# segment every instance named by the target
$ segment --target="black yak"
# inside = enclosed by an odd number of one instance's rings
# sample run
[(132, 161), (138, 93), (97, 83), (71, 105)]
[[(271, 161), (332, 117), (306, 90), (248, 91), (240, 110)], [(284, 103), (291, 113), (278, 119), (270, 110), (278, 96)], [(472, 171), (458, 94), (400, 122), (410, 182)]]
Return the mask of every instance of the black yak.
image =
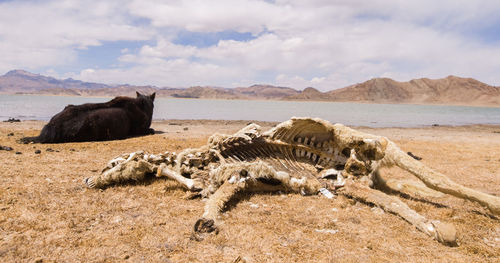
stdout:
[(137, 92), (137, 98), (125, 97), (117, 97), (105, 103), (90, 103), (79, 105), (67, 105), (64, 110), (52, 117), (49, 123), (44, 126), (39, 136), (35, 137), (26, 137), (21, 139), (22, 142), (55, 143), (111, 140), (122, 139), (133, 136), (153, 134), (154, 130), (150, 128), (154, 104), (155, 94), (147, 96)]

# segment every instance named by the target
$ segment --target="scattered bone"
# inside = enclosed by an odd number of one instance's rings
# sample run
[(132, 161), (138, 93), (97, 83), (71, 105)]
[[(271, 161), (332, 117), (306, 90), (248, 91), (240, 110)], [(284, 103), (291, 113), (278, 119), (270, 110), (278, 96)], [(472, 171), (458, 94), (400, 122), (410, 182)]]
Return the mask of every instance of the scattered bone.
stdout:
[(324, 188), (320, 188), (319, 190), (321, 193), (322, 194), (329, 199), (333, 199), (335, 197), (333, 193), (331, 193), (328, 189)]
[(315, 229), (316, 232), (321, 233), (335, 234), (339, 232), (339, 230), (329, 229)]
[(258, 204), (250, 203), (250, 207), (253, 208), (259, 208), (259, 205)]

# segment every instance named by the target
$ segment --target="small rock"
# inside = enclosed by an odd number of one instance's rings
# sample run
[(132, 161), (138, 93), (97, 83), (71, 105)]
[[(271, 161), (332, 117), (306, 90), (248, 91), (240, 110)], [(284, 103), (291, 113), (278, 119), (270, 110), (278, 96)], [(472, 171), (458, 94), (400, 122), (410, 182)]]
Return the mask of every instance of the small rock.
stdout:
[(34, 263), (43, 263), (43, 259), (42, 258), (38, 258), (34, 260)]
[(13, 150), (13, 148), (8, 146), (0, 146), (0, 150), (11, 151)]
[(17, 152), (14, 154), (18, 154), (18, 155), (23, 153), (21, 152)]
[(8, 136), (11, 137), (9, 136), (14, 136), (14, 133), (12, 132), (7, 135)]
[(56, 151), (51, 148), (47, 148), (46, 151), (49, 152), (53, 152)]
[(420, 160), (418, 161), (422, 160), (422, 158), (413, 154), (412, 152), (407, 152), (407, 154), (416, 160)]
[(122, 217), (118, 216), (115, 216), (112, 220), (111, 222), (116, 224), (117, 223), (121, 223), (119, 222), (123, 221)]
[(70, 149), (68, 150), (74, 152), (76, 151), (74, 148), (72, 148)]
[(433, 127), (438, 127), (440, 125), (438, 124), (432, 124)]
[(184, 127), (183, 130), (186, 131), (188, 130), (188, 127)]
[(36, 149), (35, 154), (41, 154), (41, 150), (37, 150)]

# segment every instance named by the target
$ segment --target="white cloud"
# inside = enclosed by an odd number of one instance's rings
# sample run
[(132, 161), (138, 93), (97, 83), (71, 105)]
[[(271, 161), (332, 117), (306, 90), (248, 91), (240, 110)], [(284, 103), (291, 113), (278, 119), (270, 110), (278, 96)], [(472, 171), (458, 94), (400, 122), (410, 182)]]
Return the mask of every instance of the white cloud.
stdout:
[(150, 0), (146, 1), (136, 0), (130, 4), (131, 13), (135, 15), (145, 17), (151, 19), (153, 25), (159, 27), (177, 27), (191, 31), (204, 32), (217, 32), (227, 30), (233, 30), (241, 32), (250, 32), (257, 33), (263, 30), (267, 23), (280, 9), (272, 4), (262, 1), (240, 0), (230, 0), (208, 1), (199, 0), (187, 1), (172, 1)]
[(109, 69), (87, 69), (75, 74), (66, 76), (94, 82), (101, 82), (104, 78), (107, 83), (116, 84), (122, 84), (126, 83), (136, 85), (146, 85), (150, 83), (152, 79), (156, 81), (155, 85), (173, 87), (185, 87), (188, 82), (189, 86), (194, 85), (206, 86), (207, 85), (215, 85), (228, 86), (232, 84), (229, 76), (244, 76), (245, 74), (238, 69), (226, 68), (213, 64), (191, 62), (185, 59), (181, 59), (163, 60), (153, 58), (149, 60), (143, 60), (139, 66), (134, 66), (129, 68)]
[[(96, 68), (73, 73), (63, 72), (58, 73), (89, 81), (166, 86), (216, 85), (229, 87), (263, 83), (289, 86), (301, 89), (312, 86), (325, 91), (364, 81), (372, 77), (390, 77), (402, 81), (422, 77), (440, 78), (451, 74), (476, 78), (489, 84), (500, 85), (500, 39), (493, 41), (487, 39), (496, 37), (484, 29), (500, 26), (500, 3), (490, 0), (475, 1), (455, 0), (433, 1), (429, 0), (413, 1), (385, 0), (364, 1), (358, 0), (278, 0), (274, 1), (240, 0), (222, 0), (216, 1), (186, 0), (170, 1), (150, 0), (116, 1), (82, 2), (77, 1), (27, 2), (9, 2), (0, 4), (0, 72), (15, 68), (33, 69), (77, 64), (79, 50), (111, 41), (126, 40), (147, 40), (151, 43), (138, 49), (120, 47), (121, 53), (113, 68)], [(204, 33), (225, 31), (250, 32), (255, 38), (248, 41), (221, 40), (216, 45), (202, 48), (188, 45), (175, 44), (177, 33), (186, 30)]]
[(34, 69), (45, 66), (59, 66), (74, 62), (79, 49), (85, 49), (90, 46), (100, 45), (105, 41), (132, 40), (148, 40), (153, 35), (154, 29), (137, 27), (132, 24), (126, 10), (121, 6), (120, 1), (77, 1), (11, 1), (0, 3), (0, 58), (0, 70), (4, 71), (14, 68), (23, 68)]

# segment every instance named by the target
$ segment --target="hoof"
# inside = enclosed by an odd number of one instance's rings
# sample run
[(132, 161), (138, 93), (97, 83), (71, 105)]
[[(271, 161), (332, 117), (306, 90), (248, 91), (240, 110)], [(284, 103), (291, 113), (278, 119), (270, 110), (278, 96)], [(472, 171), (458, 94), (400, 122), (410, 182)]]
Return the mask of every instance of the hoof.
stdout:
[(440, 222), (441, 221), (433, 221), (432, 224), (434, 226), (435, 230), (436, 240), (445, 245), (455, 247), (453, 246), (458, 246), (456, 234), (457, 232), (453, 224)]
[(202, 219), (197, 220), (194, 226), (193, 232), (190, 239), (194, 240), (199, 241), (203, 240), (204, 236), (209, 233), (213, 233), (218, 234), (218, 230), (215, 224), (214, 220), (210, 219), (200, 218)]

